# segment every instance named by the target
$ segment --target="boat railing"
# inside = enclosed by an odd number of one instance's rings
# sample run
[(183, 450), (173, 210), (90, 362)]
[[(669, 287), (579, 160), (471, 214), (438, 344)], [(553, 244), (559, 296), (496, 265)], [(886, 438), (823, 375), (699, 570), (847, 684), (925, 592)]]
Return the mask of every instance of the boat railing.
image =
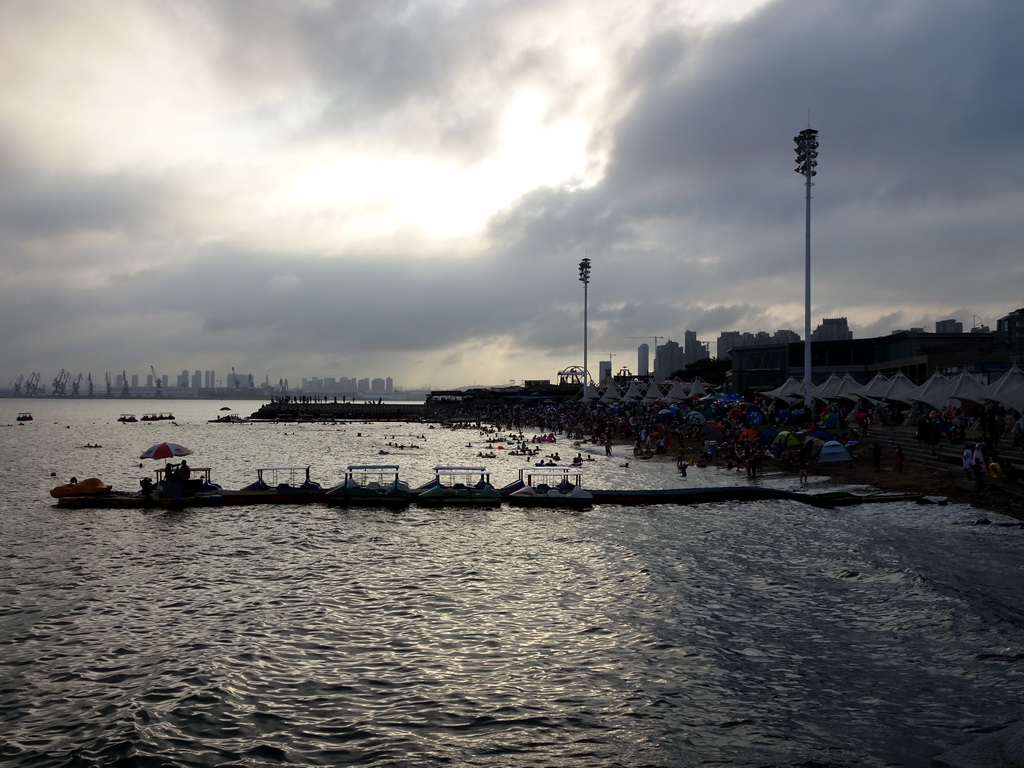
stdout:
[(310, 480), (310, 466), (282, 466), (280, 467), (265, 467), (257, 468), (257, 481), (254, 485), (258, 487), (277, 488), (282, 486), (293, 487), (299, 487), (316, 485)]
[(434, 470), (435, 476), (434, 483), (443, 486), (457, 489), (464, 488), (472, 488), (481, 489), (490, 485), (490, 474), (485, 467), (475, 466), (436, 466)]
[[(190, 480), (200, 480), (206, 483), (211, 482), (211, 468), (190, 467)], [(166, 479), (166, 474), (169, 468), (172, 472), (177, 469), (177, 465), (170, 465), (154, 470), (157, 479), (157, 483), (163, 483)]]

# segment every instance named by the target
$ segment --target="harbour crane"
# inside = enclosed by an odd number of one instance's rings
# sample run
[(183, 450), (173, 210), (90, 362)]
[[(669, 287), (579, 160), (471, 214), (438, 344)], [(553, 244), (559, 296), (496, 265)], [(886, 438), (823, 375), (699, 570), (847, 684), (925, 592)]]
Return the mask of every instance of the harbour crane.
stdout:
[(50, 396), (65, 396), (66, 392), (66, 387), (71, 374), (62, 368), (51, 384), (53, 388)]
[(127, 371), (123, 370), (122, 375), (122, 380), (123, 384), (122, 389), (122, 398), (131, 398), (130, 391), (126, 372)]
[(161, 380), (156, 373), (153, 365), (150, 366), (156, 388), (155, 397), (162, 397)]
[(32, 372), (24, 385), (25, 395), (34, 396), (39, 393), (40, 374), (37, 372)]
[(94, 384), (91, 375), (91, 371), (88, 375), (87, 383), (88, 397), (94, 397)]
[(80, 387), (83, 376), (81, 372), (79, 372), (76, 378), (71, 382), (72, 390), (71, 395), (74, 397), (80, 397)]
[(18, 380), (14, 384), (13, 388), (15, 396), (21, 396), (22, 385), (24, 381), (24, 376), (20, 374)]
[(112, 389), (112, 384), (110, 374), (111, 373), (107, 372), (105, 373), (106, 395), (109, 398), (113, 396)]
[(238, 377), (233, 366), (231, 367), (232, 375), (232, 380), (234, 388), (237, 392), (240, 388), (240, 385)]

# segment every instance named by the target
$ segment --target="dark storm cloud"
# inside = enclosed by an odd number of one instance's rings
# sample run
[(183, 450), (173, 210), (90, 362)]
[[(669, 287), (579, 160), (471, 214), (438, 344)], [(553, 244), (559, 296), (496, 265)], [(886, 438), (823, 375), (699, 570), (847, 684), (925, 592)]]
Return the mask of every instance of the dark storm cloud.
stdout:
[[(649, 335), (679, 340), (688, 328), (712, 344), (721, 330), (803, 330), (804, 187), (794, 170), (792, 137), (809, 122), (822, 133), (813, 205), (814, 317), (847, 315), (860, 336), (975, 314), (987, 321), (1020, 305), (1024, 138), (1024, 98), (1018, 41), (1024, 6), (989, 0), (969, 4), (939, 0), (864, 5), (832, 0), (777, 0), (734, 22), (696, 28), (672, 19), (673, 4), (278, 2), (131, 3), (132, 14), (110, 15), (99, 2), (80, 11), (131, 41), (145, 31), (154, 59), (148, 61), (153, 114), (110, 93), (61, 112), (62, 99), (46, 90), (48, 57), (69, 45), (75, 62), (119, 50), (116, 45), (75, 50), (84, 38), (58, 26), (77, 4), (34, 15), (32, 34), (11, 32), (4, 38), (26, 75), (6, 79), (0, 103), (0, 311), (7, 376), (42, 367), (147, 365), (159, 355), (162, 367), (249, 367), (289, 375), (351, 371), (361, 363), (447, 370), (443, 376), (506, 379), (512, 370), (531, 377), (581, 358), (583, 285), (576, 279), (579, 259), (593, 259), (588, 323), (593, 354), (629, 355)], [(467, 172), (500, 154), (509, 99), (524, 87), (540, 94), (539, 128), (587, 119), (591, 174), (528, 188), (472, 233), (439, 245), (389, 209), (380, 190), (330, 197), (340, 179), (327, 175), (306, 208), (286, 209), (296, 173), (332, 164), (345, 151), (366, 151), (376, 162), (402, 156)], [(131, 132), (115, 137), (101, 120), (76, 133), (76, 118), (98, 121), (109, 104), (125, 109)], [(121, 138), (144, 139), (167, 119), (184, 121), (154, 141), (117, 156)], [(119, 83), (124, 64), (98, 62), (89, 83), (101, 92), (104, 74)], [(439, 186), (440, 212), (461, 205)], [(582, 67), (581, 42), (600, 52)], [(480, 369), (489, 354), (508, 367)], [(24, 17), (8, 13), (8, 31)], [(51, 141), (64, 153), (51, 162)]]

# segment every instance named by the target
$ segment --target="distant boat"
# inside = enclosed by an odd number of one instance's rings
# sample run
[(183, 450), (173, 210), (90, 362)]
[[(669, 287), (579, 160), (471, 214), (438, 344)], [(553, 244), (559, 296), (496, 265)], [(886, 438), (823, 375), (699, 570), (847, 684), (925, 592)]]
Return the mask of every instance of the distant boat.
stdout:
[(138, 420), (134, 414), (126, 413), (122, 413), (116, 421), (123, 423), (137, 422)]
[(22, 412), (18, 414), (16, 420), (20, 422), (30, 421), (34, 420), (32, 414), (28, 412)]

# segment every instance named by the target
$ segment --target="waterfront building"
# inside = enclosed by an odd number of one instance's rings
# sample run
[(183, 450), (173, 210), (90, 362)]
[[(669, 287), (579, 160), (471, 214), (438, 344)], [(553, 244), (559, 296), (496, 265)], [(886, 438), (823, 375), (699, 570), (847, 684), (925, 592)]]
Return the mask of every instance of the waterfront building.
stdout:
[[(922, 383), (935, 371), (950, 371), (965, 367), (992, 379), (1004, 370), (1009, 362), (1008, 348), (997, 333), (941, 334), (910, 330), (896, 332), (884, 337), (839, 340), (823, 342), (813, 341), (811, 347), (812, 366), (811, 377), (814, 384), (822, 383), (833, 374), (841, 375), (848, 374), (863, 384), (879, 373), (888, 376), (901, 372), (916, 384)], [(804, 377), (803, 343), (785, 343), (761, 346), (739, 347), (730, 350), (732, 390), (742, 394), (756, 393), (778, 387), (790, 377), (801, 381)]]

